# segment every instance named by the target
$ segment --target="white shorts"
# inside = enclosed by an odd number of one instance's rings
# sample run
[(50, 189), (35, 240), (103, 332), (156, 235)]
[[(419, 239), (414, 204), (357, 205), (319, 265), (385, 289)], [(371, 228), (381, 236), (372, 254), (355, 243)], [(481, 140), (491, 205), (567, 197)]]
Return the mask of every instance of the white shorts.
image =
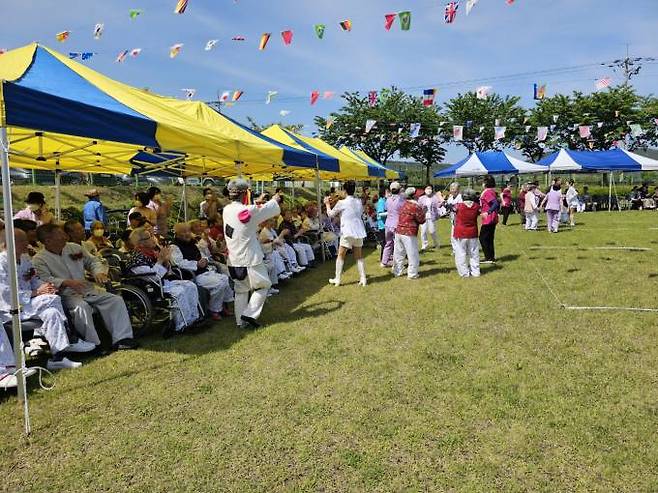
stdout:
[(363, 238), (358, 238), (341, 236), (339, 245), (347, 249), (360, 248), (363, 246)]

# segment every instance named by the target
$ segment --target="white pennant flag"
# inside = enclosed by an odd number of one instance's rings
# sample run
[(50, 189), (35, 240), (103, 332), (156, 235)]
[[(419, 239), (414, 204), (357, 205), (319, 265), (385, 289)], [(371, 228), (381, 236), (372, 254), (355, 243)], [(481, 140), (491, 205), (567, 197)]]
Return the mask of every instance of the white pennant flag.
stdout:
[(546, 140), (548, 133), (548, 127), (543, 126), (537, 128), (537, 141), (542, 142)]
[(644, 132), (643, 131), (640, 124), (630, 124), (629, 126), (631, 130), (631, 133), (632, 137), (638, 137), (642, 136)]
[(500, 127), (495, 127), (495, 133), (494, 140), (500, 140), (505, 138), (506, 127), (504, 126), (498, 126)]
[(191, 99), (195, 96), (196, 92), (196, 89), (190, 88), (184, 88), (180, 90), (183, 91), (185, 94), (187, 100)]
[(211, 51), (215, 46), (218, 42), (220, 40), (214, 39), (207, 41), (205, 48), (205, 51)]
[(94, 28), (94, 39), (99, 40), (101, 37), (104, 31), (104, 24), (102, 23), (97, 23)]
[(410, 126), (410, 137), (413, 138), (417, 138), (419, 135), (421, 127), (421, 123), (412, 123)]
[(285, 117), (289, 115), (291, 112), (288, 110), (281, 110), (279, 113), (281, 117)]
[(479, 133), (481, 134), (485, 129), (485, 127), (484, 126), (480, 126), (479, 129)]
[(466, 15), (468, 15), (472, 9), (478, 2), (480, 0), (467, 0), (466, 5)]
[(130, 56), (134, 58), (135, 57), (139, 56), (142, 50), (141, 48), (135, 48), (130, 51)]
[(558, 123), (557, 122), (559, 118), (559, 115), (553, 115), (553, 119), (554, 123)]
[(266, 98), (266, 104), (270, 104), (273, 98), (277, 95), (278, 95), (278, 91), (268, 91)]
[(501, 120), (499, 119), (495, 119), (495, 126), (500, 126)]
[(531, 127), (532, 126), (525, 126), (525, 133), (528, 133), (530, 131)]
[(455, 125), (454, 127), (453, 125), (453, 137), (455, 141), (461, 141), (463, 138), (463, 126), (459, 126)]
[(221, 102), (224, 102), (229, 101), (230, 97), (230, 91), (224, 91), (221, 96), (220, 99)]
[(489, 95), (492, 89), (492, 86), (481, 86), (476, 89), (476, 95), (477, 99), (486, 99)]
[(375, 125), (376, 124), (376, 120), (374, 120), (370, 119), (366, 121), (365, 128), (365, 133), (369, 133)]
[(602, 122), (598, 122), (597, 125), (598, 128), (602, 128), (602, 127), (604, 123)]

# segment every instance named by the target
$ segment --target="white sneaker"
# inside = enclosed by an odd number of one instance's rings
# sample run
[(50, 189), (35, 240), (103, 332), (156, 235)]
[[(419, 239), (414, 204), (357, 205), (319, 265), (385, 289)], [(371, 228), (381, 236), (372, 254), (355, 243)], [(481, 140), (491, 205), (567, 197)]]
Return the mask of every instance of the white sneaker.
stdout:
[(280, 291), (279, 290), (274, 288), (270, 288), (267, 294), (268, 297), (279, 294)]
[(96, 348), (96, 345), (90, 342), (81, 339), (76, 343), (71, 344), (63, 351), (78, 353), (84, 353), (92, 351)]
[(12, 388), (16, 388), (17, 386), (17, 379), (16, 375), (6, 373), (4, 374), (0, 374), (0, 388), (7, 389)]
[(329, 279), (329, 283), (334, 285), (336, 286), (340, 286), (340, 279), (339, 279), (331, 278), (333, 279)]
[(363, 278), (359, 281), (358, 285), (363, 287), (367, 286), (367, 278)]
[(47, 370), (71, 369), (82, 367), (82, 363), (72, 361), (67, 358), (62, 358), (61, 360), (57, 361), (52, 360), (48, 360), (47, 365)]

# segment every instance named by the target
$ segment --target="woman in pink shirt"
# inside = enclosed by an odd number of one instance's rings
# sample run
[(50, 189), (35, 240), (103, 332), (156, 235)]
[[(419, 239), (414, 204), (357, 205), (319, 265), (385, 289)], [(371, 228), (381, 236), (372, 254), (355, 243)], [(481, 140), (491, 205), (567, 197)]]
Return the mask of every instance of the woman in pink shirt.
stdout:
[(545, 208), (547, 219), (547, 228), (549, 233), (558, 233), (559, 221), (562, 198), (561, 185), (559, 182), (554, 182), (551, 188), (542, 201), (541, 206)]
[(512, 194), (511, 187), (508, 181), (503, 189), (502, 188), (501, 195), (502, 203), (501, 208), (501, 212), (503, 217), (502, 224), (507, 225), (508, 218), (512, 210)]
[(500, 205), (495, 188), (495, 180), (492, 175), (487, 175), (484, 179), (483, 187), (484, 189), (480, 197), (480, 203), (482, 222), (480, 230), (480, 243), (485, 257), (483, 263), (495, 263), (495, 249), (494, 245), (495, 229), (498, 222), (498, 212)]

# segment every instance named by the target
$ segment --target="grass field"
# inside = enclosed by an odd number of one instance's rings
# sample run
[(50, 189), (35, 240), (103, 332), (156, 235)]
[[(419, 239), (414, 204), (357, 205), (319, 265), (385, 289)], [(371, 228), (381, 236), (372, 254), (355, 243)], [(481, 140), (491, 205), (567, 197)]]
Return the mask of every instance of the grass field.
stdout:
[[(375, 251), (368, 256), (370, 286), (358, 288), (356, 268), (351, 260), (340, 289), (326, 284), (334, 265), (327, 264), (301, 276), (268, 301), (263, 318), (268, 326), (248, 335), (225, 321), (198, 335), (163, 341), (156, 337), (144, 339), (142, 349), (89, 361), (81, 370), (57, 373), (54, 391), (31, 390), (32, 438), (22, 439), (20, 409), (13, 397), (0, 401), (2, 491), (143, 491), (147, 492), (194, 491), (658, 491), (658, 313), (564, 311), (537, 273), (541, 273), (563, 304), (658, 307), (658, 212), (580, 214), (577, 228), (556, 234), (521, 232), (517, 218), (497, 231), (498, 265), (484, 267), (481, 279), (459, 280), (448, 247), (422, 255), (421, 280), (394, 279), (379, 267)], [(594, 250), (590, 247), (646, 246), (650, 251)], [(447, 246), (448, 224), (441, 220), (440, 235)]]

